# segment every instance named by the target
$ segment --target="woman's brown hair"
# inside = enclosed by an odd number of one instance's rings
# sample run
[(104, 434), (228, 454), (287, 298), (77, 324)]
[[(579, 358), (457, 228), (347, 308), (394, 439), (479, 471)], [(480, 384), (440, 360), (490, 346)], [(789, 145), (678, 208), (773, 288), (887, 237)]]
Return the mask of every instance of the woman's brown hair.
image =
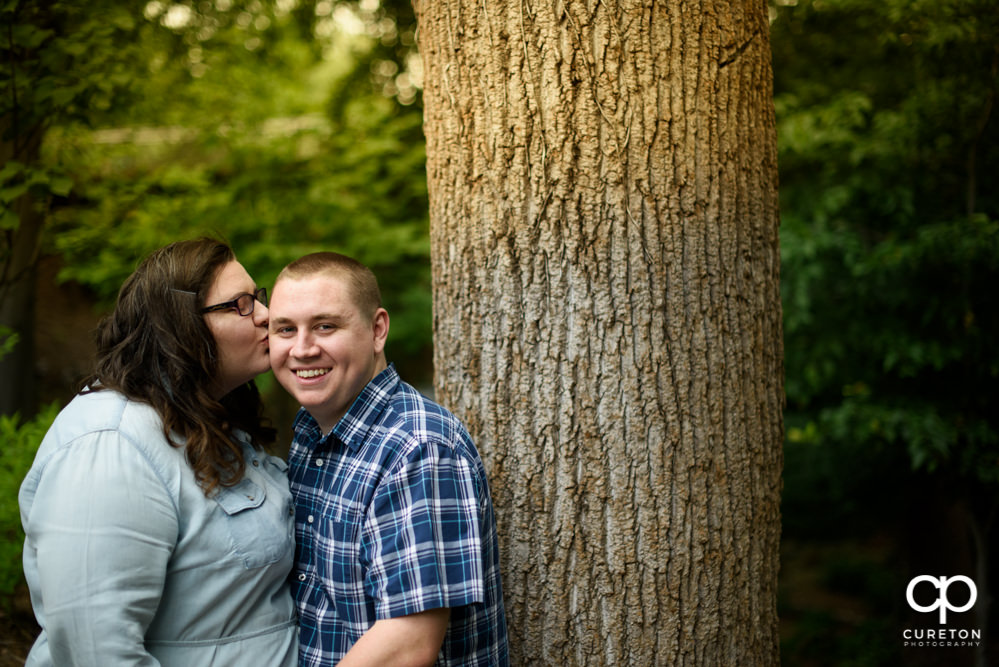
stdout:
[(246, 472), (242, 450), (232, 437), (236, 428), (248, 432), (257, 448), (274, 442), (275, 430), (264, 421), (262, 401), (253, 380), (217, 400), (210, 392), (220, 367), (215, 340), (199, 310), (206, 305), (205, 298), (221, 268), (236, 258), (231, 248), (219, 240), (204, 238), (170, 244), (150, 254), (122, 285), (114, 310), (98, 325), (96, 366), (88, 384), (90, 390), (110, 389), (152, 406), (162, 418), (164, 435), (174, 445), (181, 446), (175, 436), (183, 437), (186, 456), (206, 496), (219, 487), (237, 483)]

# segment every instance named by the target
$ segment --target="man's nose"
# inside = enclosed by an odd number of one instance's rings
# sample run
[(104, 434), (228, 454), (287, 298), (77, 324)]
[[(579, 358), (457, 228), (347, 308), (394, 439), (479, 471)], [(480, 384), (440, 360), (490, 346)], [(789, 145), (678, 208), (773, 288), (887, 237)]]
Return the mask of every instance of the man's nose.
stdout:
[(306, 332), (303, 332), (296, 337), (294, 346), (291, 351), (292, 355), (299, 358), (306, 358), (318, 355), (318, 350), (313, 337)]

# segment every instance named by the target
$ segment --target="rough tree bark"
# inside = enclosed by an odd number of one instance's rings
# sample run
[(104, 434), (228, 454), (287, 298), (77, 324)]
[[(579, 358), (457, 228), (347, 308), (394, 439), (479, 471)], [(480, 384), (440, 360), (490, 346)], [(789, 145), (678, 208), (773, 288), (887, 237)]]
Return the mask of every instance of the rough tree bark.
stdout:
[(425, 81), (424, 99), (434, 284), (435, 382), (438, 398), (466, 421), (488, 465), (499, 521), (513, 662), (520, 665), (773, 664), (779, 662), (776, 609), (783, 398), (776, 147), (766, 3), (760, 0), (717, 3), (686, 0), (489, 0), (415, 0)]

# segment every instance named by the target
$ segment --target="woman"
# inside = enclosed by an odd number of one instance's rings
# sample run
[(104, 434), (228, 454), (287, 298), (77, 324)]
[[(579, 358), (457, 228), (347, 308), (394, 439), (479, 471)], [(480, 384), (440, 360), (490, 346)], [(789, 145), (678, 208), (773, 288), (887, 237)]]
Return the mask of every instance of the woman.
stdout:
[(113, 313), (99, 324), (96, 369), (86, 388), (60, 413), (44, 439), (19, 494), (21, 517), (25, 528), (24, 567), (34, 610), (42, 630), (25, 665), (243, 665), (280, 666), (297, 664), (297, 629), (287, 578), (293, 562), (293, 511), (284, 462), (259, 450), (275, 433), (261, 423), (262, 405), (252, 379), (268, 368), (266, 291), (259, 289), (225, 243), (204, 239), (171, 244), (147, 257), (122, 287)]

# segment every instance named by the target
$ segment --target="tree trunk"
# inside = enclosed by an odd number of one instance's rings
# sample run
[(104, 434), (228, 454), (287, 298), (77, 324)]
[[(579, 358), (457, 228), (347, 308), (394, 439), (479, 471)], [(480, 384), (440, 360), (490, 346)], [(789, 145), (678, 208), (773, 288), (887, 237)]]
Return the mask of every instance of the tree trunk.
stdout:
[(775, 664), (779, 661), (776, 608), (783, 398), (776, 147), (766, 2), (653, 2), (415, 0), (425, 81), (424, 99), (434, 284), (435, 382), (439, 400), (465, 420), (487, 463), (499, 522), (512, 657), (515, 665)]
[[(17, 343), (11, 351), (0, 359), (0, 415), (19, 413), (22, 418), (30, 418), (35, 412), (35, 296), (37, 265), (44, 219), (43, 211), (30, 190), (15, 199), (12, 207), (20, 222), (15, 229), (0, 229), (3, 237), (0, 241), (0, 332), (8, 331), (17, 335)], [(43, 132), (39, 124), (21, 135), (14, 131), (11, 115), (5, 115), (0, 120), (0, 164), (13, 160), (32, 165), (37, 163)]]

